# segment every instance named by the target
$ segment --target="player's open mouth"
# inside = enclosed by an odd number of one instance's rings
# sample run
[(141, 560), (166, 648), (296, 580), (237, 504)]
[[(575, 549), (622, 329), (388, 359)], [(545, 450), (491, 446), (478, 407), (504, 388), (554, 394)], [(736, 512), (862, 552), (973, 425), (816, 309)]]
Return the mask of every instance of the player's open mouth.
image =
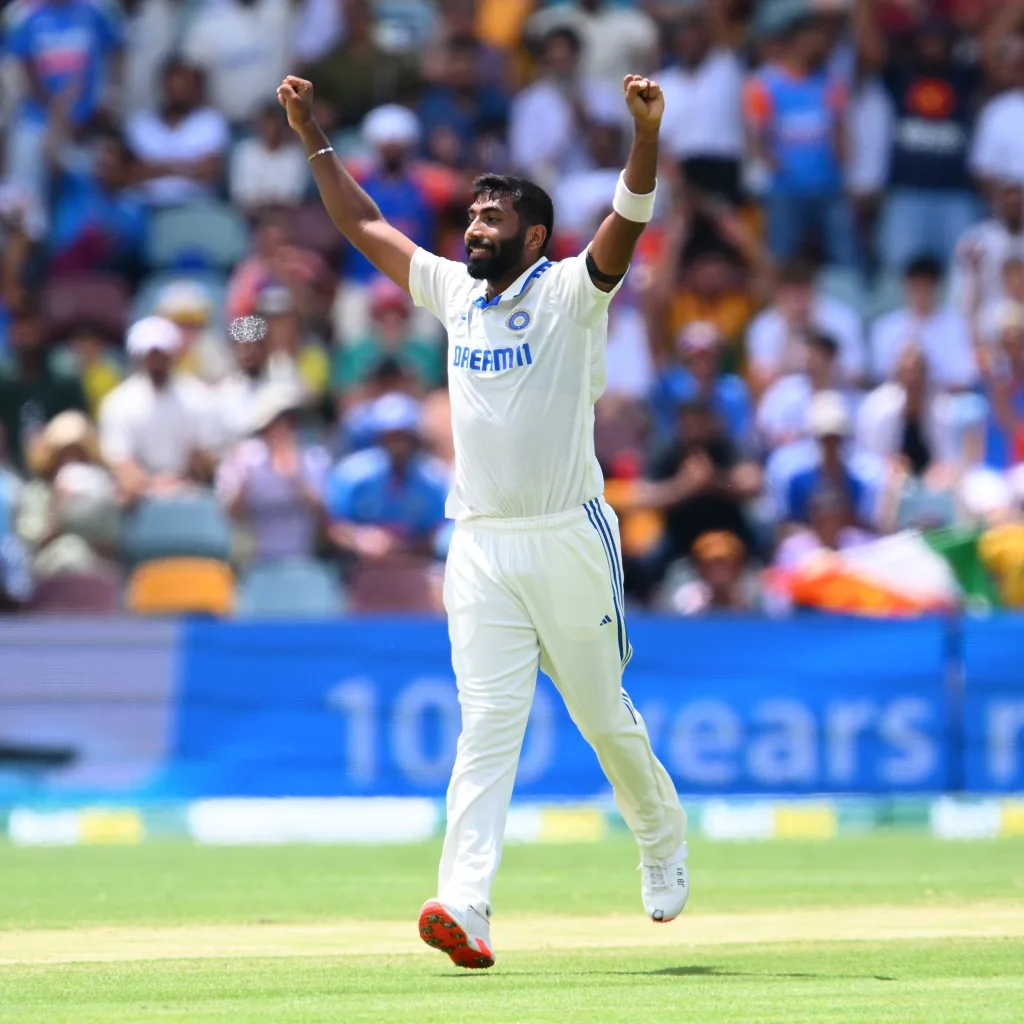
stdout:
[(471, 257), (477, 255), (489, 255), (493, 250), (491, 246), (477, 245), (467, 246), (467, 254)]

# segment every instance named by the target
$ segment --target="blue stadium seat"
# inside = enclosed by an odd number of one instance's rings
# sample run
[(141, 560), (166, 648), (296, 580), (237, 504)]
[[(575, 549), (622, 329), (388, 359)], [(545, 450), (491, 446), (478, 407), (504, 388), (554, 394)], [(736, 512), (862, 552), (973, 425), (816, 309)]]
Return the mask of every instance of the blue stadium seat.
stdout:
[(146, 245), (146, 261), (152, 267), (170, 269), (230, 268), (243, 258), (248, 248), (248, 228), (243, 216), (230, 206), (220, 202), (164, 210), (155, 213), (152, 219)]
[(868, 319), (873, 320), (902, 306), (904, 301), (904, 288), (902, 278), (899, 274), (888, 274), (882, 273), (876, 280), (868, 299), (865, 312)]
[(214, 326), (223, 328), (226, 292), (226, 278), (221, 272), (209, 270), (189, 270), (185, 271), (160, 271), (146, 277), (142, 282), (134, 298), (131, 309), (131, 323), (154, 313), (161, 294), (169, 284), (185, 280), (195, 282), (203, 287), (210, 299), (214, 318)]
[(336, 578), (327, 566), (312, 560), (291, 559), (285, 561), (252, 567), (242, 582), (238, 594), (237, 615), (246, 618), (276, 619), (299, 618), (335, 618), (342, 612), (342, 602)]
[(122, 555), (128, 563), (135, 565), (156, 559), (179, 557), (195, 557), (228, 561), (231, 549), (231, 533), (229, 524), (216, 501), (207, 494), (145, 501), (125, 522), (122, 537)]

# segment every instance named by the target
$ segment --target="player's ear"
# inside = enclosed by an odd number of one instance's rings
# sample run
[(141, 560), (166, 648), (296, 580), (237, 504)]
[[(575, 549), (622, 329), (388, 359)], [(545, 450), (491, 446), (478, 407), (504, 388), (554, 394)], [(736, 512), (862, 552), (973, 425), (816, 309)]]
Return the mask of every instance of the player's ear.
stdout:
[(525, 248), (532, 249), (539, 253), (544, 246), (547, 236), (547, 230), (545, 226), (539, 224), (530, 226), (526, 231), (525, 240)]

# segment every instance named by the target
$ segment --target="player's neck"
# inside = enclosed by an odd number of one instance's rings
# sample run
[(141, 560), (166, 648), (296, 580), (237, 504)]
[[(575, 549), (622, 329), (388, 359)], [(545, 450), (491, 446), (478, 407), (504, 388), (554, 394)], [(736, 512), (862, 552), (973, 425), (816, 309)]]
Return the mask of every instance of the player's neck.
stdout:
[(515, 267), (499, 277), (487, 280), (487, 286), (485, 297), (487, 301), (491, 301), (495, 296), (503, 293), (527, 270), (541, 258), (535, 254), (522, 260)]

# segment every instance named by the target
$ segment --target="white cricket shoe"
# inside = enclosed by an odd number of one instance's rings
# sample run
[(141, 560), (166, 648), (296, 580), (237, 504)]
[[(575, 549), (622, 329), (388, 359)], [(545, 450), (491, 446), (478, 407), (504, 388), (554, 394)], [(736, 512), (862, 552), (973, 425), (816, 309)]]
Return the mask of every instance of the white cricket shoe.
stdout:
[(650, 918), (657, 923), (666, 923), (674, 919), (685, 907), (689, 892), (689, 884), (687, 864), (687, 846), (685, 841), (672, 857), (664, 860), (655, 860), (643, 855), (640, 867), (642, 874), (642, 891), (644, 907)]
[(446, 953), (457, 966), (469, 969), (480, 969), (493, 967), (495, 960), (490, 941), (489, 926), (490, 907), (482, 913), (474, 906), (454, 908), (434, 898), (426, 902), (422, 907), (419, 918), (419, 929), (422, 940), (427, 944)]

